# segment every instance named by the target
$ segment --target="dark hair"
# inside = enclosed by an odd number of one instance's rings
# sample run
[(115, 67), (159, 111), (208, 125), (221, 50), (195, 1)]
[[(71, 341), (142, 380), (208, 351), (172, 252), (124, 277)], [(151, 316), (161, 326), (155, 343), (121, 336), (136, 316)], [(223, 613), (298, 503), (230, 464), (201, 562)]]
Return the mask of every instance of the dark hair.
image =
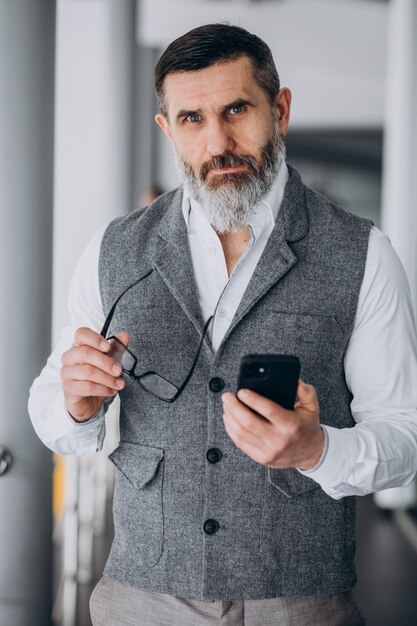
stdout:
[(193, 29), (172, 42), (163, 53), (155, 68), (155, 89), (160, 110), (165, 116), (167, 112), (164, 90), (164, 82), (167, 75), (177, 73), (201, 70), (217, 63), (224, 63), (246, 55), (252, 62), (253, 76), (259, 86), (264, 90), (272, 104), (280, 87), (279, 76), (270, 49), (264, 41), (242, 28), (227, 24), (209, 24)]

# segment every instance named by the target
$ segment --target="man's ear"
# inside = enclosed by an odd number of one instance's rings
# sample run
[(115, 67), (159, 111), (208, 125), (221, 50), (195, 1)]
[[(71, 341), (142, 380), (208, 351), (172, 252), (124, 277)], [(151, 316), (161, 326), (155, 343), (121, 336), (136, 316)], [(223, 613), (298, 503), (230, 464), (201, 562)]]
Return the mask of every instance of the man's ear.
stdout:
[(291, 91), (287, 87), (283, 87), (277, 94), (275, 101), (275, 106), (280, 128), (280, 134), (284, 137), (287, 135), (290, 115), (292, 96)]
[(155, 117), (155, 121), (157, 125), (161, 128), (165, 135), (172, 144), (173, 142), (172, 135), (170, 129), (169, 122), (166, 116), (161, 113), (158, 113)]

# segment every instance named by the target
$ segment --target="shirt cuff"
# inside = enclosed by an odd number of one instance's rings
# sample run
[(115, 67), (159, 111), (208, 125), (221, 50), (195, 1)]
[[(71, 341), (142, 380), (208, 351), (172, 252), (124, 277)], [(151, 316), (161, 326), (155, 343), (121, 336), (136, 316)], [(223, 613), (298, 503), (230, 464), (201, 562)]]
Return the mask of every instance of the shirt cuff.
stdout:
[(309, 470), (298, 470), (300, 473), (309, 477), (316, 481), (328, 495), (334, 496), (337, 491), (337, 487), (345, 483), (347, 476), (350, 476), (353, 466), (352, 460), (354, 456), (352, 449), (353, 442), (352, 437), (354, 428), (347, 428), (339, 429), (325, 425), (321, 425), (326, 437), (326, 441), (322, 456), (316, 466)]
[(321, 428), (324, 434), (324, 444), (322, 453), (320, 458), (317, 464), (312, 468), (308, 470), (304, 470), (297, 468), (298, 471), (304, 475), (314, 478), (315, 477), (311, 475), (318, 470), (324, 461), (326, 457), (328, 449), (328, 439), (329, 441), (328, 434), (326, 428), (321, 425)]
[(56, 437), (56, 438), (64, 436), (74, 431), (74, 428), (78, 430), (86, 429), (94, 425), (99, 421), (103, 419), (107, 407), (104, 403), (100, 410), (96, 415), (85, 422), (81, 423), (76, 423), (66, 409), (64, 394), (61, 390), (49, 404), (46, 417), (45, 422), (49, 424), (53, 424), (53, 433)]
[(95, 415), (84, 421), (78, 421), (69, 413), (67, 409), (65, 409), (68, 416), (72, 424), (78, 427), (82, 427), (87, 425), (91, 426), (104, 417), (106, 409), (105, 409), (104, 403), (99, 410)]

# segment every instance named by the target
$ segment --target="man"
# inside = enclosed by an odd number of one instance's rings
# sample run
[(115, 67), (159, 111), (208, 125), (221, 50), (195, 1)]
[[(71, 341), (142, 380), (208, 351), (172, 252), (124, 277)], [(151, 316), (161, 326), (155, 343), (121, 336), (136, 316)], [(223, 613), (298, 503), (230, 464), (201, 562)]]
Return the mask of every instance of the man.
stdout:
[[(288, 131), (291, 91), (282, 87), (268, 46), (242, 28), (217, 24), (197, 28), (174, 41), (163, 54), (156, 68), (156, 87), (160, 110), (155, 119), (173, 146), (184, 186), (164, 195), (147, 208), (116, 220), (94, 237), (80, 261), (70, 289), (71, 322), (31, 391), (30, 412), (37, 433), (50, 448), (65, 454), (91, 454), (102, 446), (105, 409), (118, 392), (121, 400), (119, 447), (109, 456), (116, 467), (114, 503), (115, 537), (104, 575), (92, 595), (91, 608), (94, 625), (127, 624), (352, 625), (365, 623), (351, 593), (355, 583), (355, 496), (411, 482), (416, 471), (417, 413), (417, 353), (412, 310), (405, 274), (387, 239), (368, 221), (349, 214), (303, 185), (296, 170), (286, 165), (283, 139)], [(245, 353), (279, 353), (299, 355), (303, 368), (293, 412), (252, 392), (236, 389), (240, 358)]]

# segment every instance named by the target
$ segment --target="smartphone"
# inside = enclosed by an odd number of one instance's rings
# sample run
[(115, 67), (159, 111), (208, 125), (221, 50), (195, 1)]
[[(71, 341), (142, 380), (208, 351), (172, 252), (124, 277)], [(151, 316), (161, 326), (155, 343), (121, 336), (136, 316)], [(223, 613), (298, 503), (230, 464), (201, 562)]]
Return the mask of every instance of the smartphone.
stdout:
[(250, 389), (276, 402), (287, 409), (292, 410), (294, 406), (296, 398), (296, 392), (298, 381), (300, 374), (300, 361), (298, 356), (278, 354), (250, 354), (242, 357), (238, 381), (238, 389), (243, 388)]

